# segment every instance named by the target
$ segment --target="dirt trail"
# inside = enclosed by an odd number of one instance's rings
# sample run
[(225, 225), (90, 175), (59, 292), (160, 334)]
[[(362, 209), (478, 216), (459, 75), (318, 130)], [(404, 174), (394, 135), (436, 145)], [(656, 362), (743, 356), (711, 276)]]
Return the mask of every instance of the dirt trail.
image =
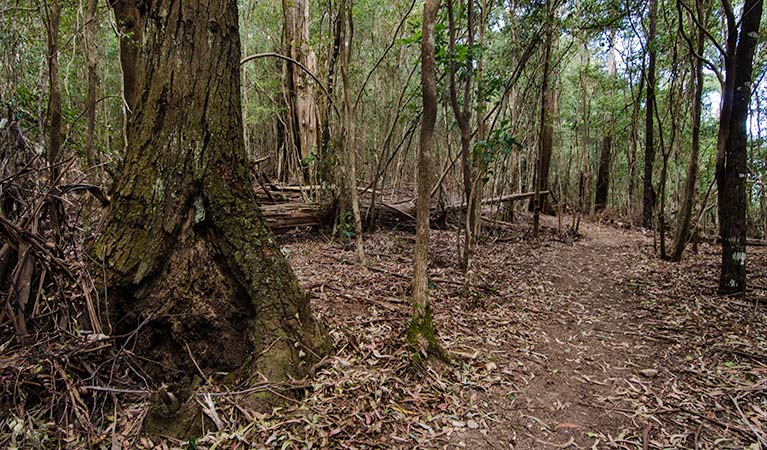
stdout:
[[(538, 309), (535, 314), (526, 315), (519, 323), (532, 333), (524, 338), (531, 343), (519, 367), (515, 393), (500, 387), (486, 393), (487, 409), (494, 411), (492, 425), (483, 433), (463, 433), (456, 443), (466, 447), (532, 449), (579, 448), (744, 448), (739, 439), (758, 448), (759, 436), (750, 429), (764, 429), (767, 379), (764, 375), (764, 340), (758, 335), (767, 323), (767, 314), (758, 299), (750, 312), (747, 303), (718, 298), (711, 291), (716, 252), (689, 256), (684, 264), (665, 263), (653, 257), (652, 240), (639, 232), (593, 224), (583, 224), (583, 239), (573, 243), (545, 242), (520, 274), (538, 285), (538, 295), (523, 295), (527, 305), (512, 302), (509, 307)], [(750, 398), (740, 393), (753, 412), (747, 418), (736, 401), (734, 392), (756, 394)], [(518, 340), (505, 347), (507, 355), (519, 355)], [(514, 365), (513, 357), (499, 357), (499, 364)], [(738, 362), (739, 351), (750, 358)], [(733, 428), (739, 429), (739, 437), (729, 434)]]
[[(689, 254), (681, 264), (662, 262), (654, 256), (651, 238), (638, 231), (589, 223), (581, 224), (582, 238), (575, 241), (559, 233), (552, 221), (539, 240), (525, 238), (526, 224), (493, 235), (477, 249), (473, 295), (464, 297), (463, 278), (456, 255), (456, 233), (436, 231), (432, 234), (430, 275), (432, 303), (440, 340), (455, 358), (451, 365), (413, 371), (402, 341), (409, 314), (408, 304), (413, 236), (410, 232), (384, 231), (367, 236), (368, 269), (353, 264), (354, 256), (330, 241), (302, 240), (285, 246), (304, 287), (314, 295), (313, 305), (329, 326), (339, 353), (319, 380), (329, 386), (353, 385), (356, 391), (319, 391), (304, 404), (328, 421), (316, 426), (318, 436), (333, 437), (330, 446), (404, 448), (538, 449), (577, 448), (586, 449), (747, 448), (763, 438), (767, 417), (767, 300), (760, 289), (743, 299), (722, 299), (714, 293), (719, 250), (704, 246), (700, 254)], [(750, 279), (757, 285), (767, 285), (767, 251), (755, 250), (750, 253)]]
[(616, 435), (633, 424), (618, 411), (605, 409), (604, 400), (618, 395), (617, 389), (625, 387), (624, 380), (642, 373), (653, 375), (652, 353), (657, 343), (631, 331), (636, 318), (635, 299), (624, 295), (625, 277), (644, 255), (642, 248), (649, 242), (636, 233), (625, 234), (613, 229), (584, 225), (585, 238), (571, 245), (550, 246), (541, 253), (539, 263), (541, 280), (551, 282), (543, 288), (548, 299), (547, 309), (528, 325), (535, 330), (535, 351), (543, 361), (539, 364), (527, 386), (521, 389), (513, 404), (497, 405), (512, 429), (527, 430), (519, 434), (514, 448), (560, 448), (568, 442), (584, 446), (594, 444), (597, 433)]

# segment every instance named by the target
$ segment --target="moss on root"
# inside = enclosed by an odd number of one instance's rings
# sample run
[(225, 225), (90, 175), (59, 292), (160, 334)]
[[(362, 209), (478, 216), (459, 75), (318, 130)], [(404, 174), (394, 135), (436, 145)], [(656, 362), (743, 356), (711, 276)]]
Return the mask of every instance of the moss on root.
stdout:
[(408, 326), (406, 340), (413, 360), (417, 363), (422, 362), (423, 358), (434, 357), (445, 363), (451, 362), (449, 356), (437, 339), (436, 330), (433, 322), (430, 308), (427, 303), (422, 314), (415, 314)]

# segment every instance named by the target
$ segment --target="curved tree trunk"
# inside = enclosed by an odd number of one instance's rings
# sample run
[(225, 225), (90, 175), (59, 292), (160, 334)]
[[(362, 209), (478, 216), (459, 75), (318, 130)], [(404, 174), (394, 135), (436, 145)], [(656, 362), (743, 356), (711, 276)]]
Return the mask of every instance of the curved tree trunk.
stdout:
[[(690, 228), (692, 220), (692, 214), (695, 198), (699, 167), (700, 136), (701, 118), (701, 104), (703, 89), (703, 59), (692, 56), (694, 92), (691, 105), (691, 115), (692, 129), (690, 158), (684, 192), (678, 215), (672, 253), (670, 257), (672, 261), (680, 261), (687, 244), (690, 239)], [(702, 30), (697, 30), (696, 34), (695, 51), (696, 55), (703, 55), (705, 40)], [(698, 0), (696, 4), (696, 12), (698, 21), (703, 23), (704, 17), (702, 1)]]
[[(252, 379), (282, 380), (305, 375), (309, 363), (324, 347), (324, 338), (310, 313), (308, 300), (262, 217), (253, 191), (244, 144), (240, 98), (240, 45), (236, 0), (159, 1), (146, 2), (140, 63), (136, 68), (135, 103), (128, 130), (128, 146), (121, 171), (112, 189), (112, 199), (103, 232), (96, 245), (95, 254), (103, 262), (116, 335), (136, 331), (134, 351), (157, 363), (146, 368), (155, 381), (168, 384), (179, 400), (192, 382), (189, 375), (197, 372), (194, 359), (208, 376), (229, 371), (231, 378), (246, 383)], [(165, 433), (183, 432), (188, 416), (171, 403), (155, 410)]]

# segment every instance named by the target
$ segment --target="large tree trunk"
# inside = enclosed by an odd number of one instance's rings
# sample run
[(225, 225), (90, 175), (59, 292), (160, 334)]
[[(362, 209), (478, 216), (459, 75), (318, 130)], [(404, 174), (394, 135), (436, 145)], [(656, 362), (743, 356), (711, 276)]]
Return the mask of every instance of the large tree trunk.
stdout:
[(736, 48), (731, 35), (736, 32), (731, 29), (728, 38), (728, 50), (735, 49), (727, 66), (723, 96), (723, 103), (717, 147), (717, 159), (716, 176), (718, 188), (718, 199), (720, 230), (722, 245), (722, 265), (719, 290), (722, 294), (744, 293), (746, 288), (746, 193), (747, 169), (746, 164), (747, 124), (748, 110), (750, 101), (754, 54), (758, 39), (758, 34), (763, 4), (763, 0), (747, 0), (743, 6), (743, 14)]
[(421, 63), (421, 73), (423, 116), (421, 127), (418, 152), (417, 209), (416, 241), (414, 255), (413, 294), (412, 300), (413, 314), (408, 330), (407, 340), (416, 352), (429, 353), (445, 358), (444, 352), (438, 342), (430, 308), (428, 288), (428, 268), (430, 205), (432, 182), (431, 170), (434, 128), (437, 114), (437, 102), (435, 72), (435, 45), (434, 36), (436, 17), (439, 6), (439, 0), (427, 0), (423, 12)]
[(649, 7), (649, 27), (647, 39), (648, 63), (646, 75), (647, 83), (645, 130), (644, 169), (643, 192), (643, 226), (646, 228), (652, 228), (653, 220), (653, 214), (655, 203), (655, 194), (653, 188), (653, 170), (655, 154), (654, 143), (654, 117), (655, 95), (656, 81), (655, 83), (656, 59), (657, 52), (656, 45), (656, 32), (657, 0), (650, 0)]
[[(104, 264), (115, 334), (131, 334), (133, 351), (158, 363), (145, 366), (158, 385), (166, 382), (179, 400), (192, 382), (189, 374), (196, 373), (194, 358), (207, 376), (230, 371), (230, 378), (246, 383), (253, 379), (283, 380), (304, 375), (310, 362), (324, 345), (324, 339), (310, 312), (308, 300), (263, 219), (250, 183), (249, 166), (244, 145), (240, 99), (240, 45), (236, 0), (146, 1), (140, 62), (136, 68), (135, 103), (128, 130), (128, 149), (114, 186), (103, 232), (95, 246), (95, 254)], [(184, 433), (189, 415), (171, 403), (150, 413), (158, 433)]]

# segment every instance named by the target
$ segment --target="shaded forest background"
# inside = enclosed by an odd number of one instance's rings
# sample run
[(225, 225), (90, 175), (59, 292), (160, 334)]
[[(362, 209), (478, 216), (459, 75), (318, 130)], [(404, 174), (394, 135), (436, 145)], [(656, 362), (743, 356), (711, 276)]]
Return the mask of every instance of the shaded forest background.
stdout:
[[(553, 137), (549, 186), (560, 211), (589, 213), (606, 208), (611, 216), (636, 224), (641, 221), (645, 134), (647, 50), (647, 4), (584, 2), (551, 5), (550, 27), (552, 34), (548, 79)], [(334, 50), (339, 5), (325, 2), (240, 2), (243, 55), (277, 53), (298, 59), (331, 91), (336, 105), (342, 106), (344, 89), (349, 88), (352, 104), (353, 147), (359, 187), (373, 183), (384, 196), (408, 190), (414, 178), (415, 131), (420, 119), (419, 52), (419, 5), (413, 2), (355, 2), (351, 8), (353, 31), (349, 48), (348, 87), (343, 83), (338, 52)], [(77, 157), (77, 169), (106, 187), (123, 149), (124, 112), (118, 39), (121, 28), (105, 3), (11, 4), (3, 6), (2, 102), (40, 152), (49, 145), (50, 128), (57, 126), (49, 116), (48, 54), (57, 53), (61, 94), (61, 140), (64, 158)], [(465, 5), (457, 6), (459, 41), (456, 50), (459, 84), (465, 80), (467, 56), (474, 61), (470, 98), (473, 149), (485, 167), (483, 181), (487, 195), (532, 191), (541, 117), (539, 112), (548, 26), (544, 3), (477, 2), (474, 48), (465, 41)], [(265, 56), (242, 65), (243, 110), (247, 151), (272, 180), (317, 185), (321, 165), (338, 163), (340, 118), (332, 109), (323, 90), (302, 70), (284, 60)], [(658, 5), (657, 70), (653, 188), (664, 220), (674, 225), (690, 161), (694, 66), (687, 40), (698, 32), (688, 13), (696, 6), (662, 2)], [(716, 235), (715, 196), (710, 191), (714, 178), (720, 85), (715, 70), (723, 74), (723, 57), (706, 41), (700, 145), (700, 174), (695, 196), (701, 231), (708, 235)], [(764, 46), (757, 48), (748, 132), (748, 221), (751, 237), (763, 237), (767, 226), (764, 181), (764, 76)], [(454, 162), (460, 149), (460, 130), (449, 107), (447, 9), (442, 7), (437, 37), (440, 108), (435, 140), (435, 172), (448, 171), (440, 192), (447, 198), (462, 190), (461, 167)], [(594, 200), (603, 148), (609, 148), (609, 190), (606, 203)], [(703, 4), (707, 31), (713, 38), (724, 34), (720, 4)], [(90, 131), (87, 122), (89, 96), (95, 100), (94, 125)], [(96, 77), (95, 91), (89, 93), (88, 77)], [(58, 6), (61, 10), (59, 23), (51, 18)]]

